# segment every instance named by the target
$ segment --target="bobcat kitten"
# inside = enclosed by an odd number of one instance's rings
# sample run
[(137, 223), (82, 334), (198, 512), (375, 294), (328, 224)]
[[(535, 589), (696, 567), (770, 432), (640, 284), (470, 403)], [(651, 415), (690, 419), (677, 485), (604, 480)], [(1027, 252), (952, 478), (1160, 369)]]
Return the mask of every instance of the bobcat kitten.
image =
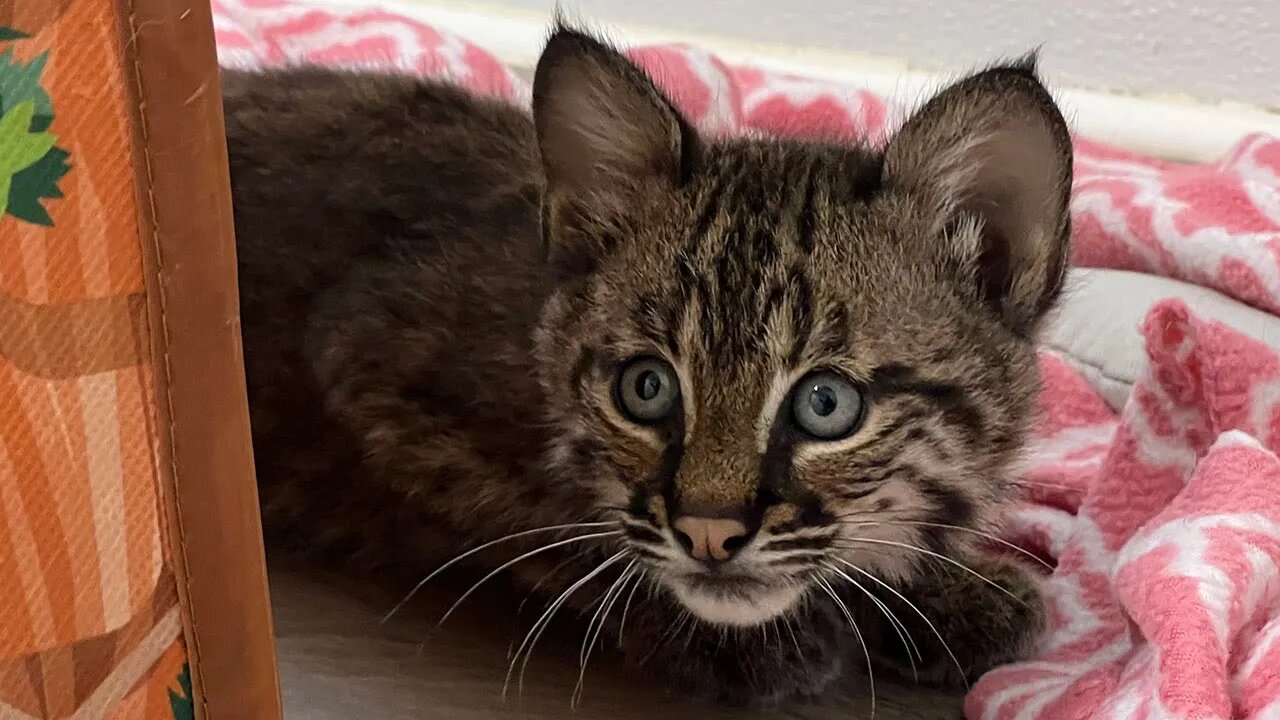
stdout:
[[(799, 140), (702, 138), (644, 73), (596, 38), (559, 26), (536, 67), (532, 113), (440, 83), (412, 78), (304, 68), (224, 77), (250, 401), (268, 541), (371, 566), (427, 571), (467, 548), (486, 546), (471, 558), (490, 568), (544, 547), (509, 569), (517, 581), (623, 638), (624, 652), (682, 692), (737, 701), (769, 701), (823, 690), (843, 667), (865, 667), (864, 643), (877, 664), (947, 683), (962, 682), (1022, 652), (1041, 629), (1041, 606), (1031, 581), (1012, 565), (976, 559), (973, 540), (994, 524), (1033, 414), (1038, 381), (1034, 344), (1038, 324), (1060, 294), (1068, 253), (1071, 146), (1064, 121), (1029, 60), (980, 72), (942, 91), (918, 111), (883, 149)], [(992, 588), (961, 564), (1002, 584)]]

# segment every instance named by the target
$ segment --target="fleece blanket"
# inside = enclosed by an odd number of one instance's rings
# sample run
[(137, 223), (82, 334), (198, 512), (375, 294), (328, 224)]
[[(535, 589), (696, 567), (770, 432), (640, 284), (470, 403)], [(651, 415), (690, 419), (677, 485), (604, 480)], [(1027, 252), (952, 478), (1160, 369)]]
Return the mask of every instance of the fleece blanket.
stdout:
[[(1021, 484), (1023, 500), (1010, 514), (1007, 539), (1052, 560), (1054, 569), (1044, 580), (1051, 625), (1034, 659), (997, 669), (980, 680), (966, 698), (966, 712), (971, 719), (1080, 720), (1092, 718), (1280, 719), (1280, 353), (1171, 299), (1155, 306), (1140, 328), (1149, 362), (1121, 413), (1111, 410), (1064, 358), (1044, 353), (1043, 416)], [(1212, 288), (1269, 313), (1280, 314), (1280, 139), (1253, 135), (1215, 164), (1183, 165), (1137, 156), (1077, 137), (1074, 254), (1076, 264), (1164, 275)], [(341, 11), (288, 0), (213, 0), (222, 62), (238, 66), (305, 62), (406, 70), (446, 78), (483, 92), (526, 103), (529, 87), (493, 57), (465, 40), (405, 17), (373, 9)], [(865, 90), (727, 64), (696, 47), (638, 47), (631, 52), (703, 131), (714, 134), (749, 132), (881, 140), (902, 114), (900, 108)]]

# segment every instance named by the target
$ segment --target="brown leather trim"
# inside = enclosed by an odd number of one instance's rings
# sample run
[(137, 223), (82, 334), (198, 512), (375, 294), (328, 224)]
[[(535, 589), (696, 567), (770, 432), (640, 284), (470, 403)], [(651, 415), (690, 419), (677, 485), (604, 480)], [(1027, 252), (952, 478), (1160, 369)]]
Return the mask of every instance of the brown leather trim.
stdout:
[(143, 326), (146, 302), (141, 294), (115, 296), (64, 304), (44, 305), (31, 303), (0, 293), (0, 315), (4, 320), (0, 325), (0, 357), (27, 374), (47, 379), (74, 378), (138, 365), (149, 357), (149, 348), (143, 347)]
[(118, 0), (125, 33), (126, 65), (135, 82), (135, 162), (141, 210), (150, 326), (159, 394), (161, 446), (169, 534), (176, 567), (198, 716), (210, 720), (275, 720), (282, 715), (252, 452), (239, 330), (236, 261), (221, 93), (208, 0)]

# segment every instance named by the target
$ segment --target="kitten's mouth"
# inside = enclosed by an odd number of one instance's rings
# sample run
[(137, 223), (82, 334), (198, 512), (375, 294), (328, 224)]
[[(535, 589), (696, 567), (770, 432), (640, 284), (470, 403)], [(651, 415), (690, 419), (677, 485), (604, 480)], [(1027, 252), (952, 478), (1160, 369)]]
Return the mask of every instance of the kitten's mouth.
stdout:
[(804, 594), (804, 588), (793, 584), (770, 584), (749, 576), (714, 573), (698, 573), (671, 578), (667, 583), (675, 596), (691, 613), (708, 623), (741, 627), (758, 625), (771, 620), (791, 610)]

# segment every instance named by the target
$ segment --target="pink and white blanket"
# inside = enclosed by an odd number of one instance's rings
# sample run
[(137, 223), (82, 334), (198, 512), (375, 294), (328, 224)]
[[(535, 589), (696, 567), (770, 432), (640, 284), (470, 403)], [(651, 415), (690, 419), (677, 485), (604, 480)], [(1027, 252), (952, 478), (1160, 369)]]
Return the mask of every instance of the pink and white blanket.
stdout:
[[(1009, 539), (1055, 560), (1056, 569), (1044, 580), (1051, 625), (1035, 659), (998, 669), (982, 679), (967, 697), (966, 712), (974, 720), (1095, 718), (1280, 719), (1280, 431), (1280, 353), (1173, 300), (1156, 305), (1140, 328), (1150, 362), (1122, 412), (1114, 413), (1064, 359), (1045, 352), (1044, 420), (1037, 433), (1033, 462), (1022, 480), (1027, 501), (1012, 513)], [(1209, 287), (1272, 314), (1280, 314), (1280, 140), (1256, 135), (1243, 140), (1220, 162), (1181, 166), (1130, 154), (1078, 138), (1074, 211), (1076, 264), (1168, 276)], [(394, 68), (450, 78), (471, 88), (522, 102), (528, 97), (528, 86), (492, 56), (463, 39), (404, 17), (377, 10), (337, 11), (290, 0), (213, 0), (220, 55), (226, 65), (302, 62)], [(899, 110), (863, 90), (727, 64), (693, 47), (641, 47), (631, 51), (703, 131), (720, 134), (757, 131), (779, 134), (882, 138)]]

